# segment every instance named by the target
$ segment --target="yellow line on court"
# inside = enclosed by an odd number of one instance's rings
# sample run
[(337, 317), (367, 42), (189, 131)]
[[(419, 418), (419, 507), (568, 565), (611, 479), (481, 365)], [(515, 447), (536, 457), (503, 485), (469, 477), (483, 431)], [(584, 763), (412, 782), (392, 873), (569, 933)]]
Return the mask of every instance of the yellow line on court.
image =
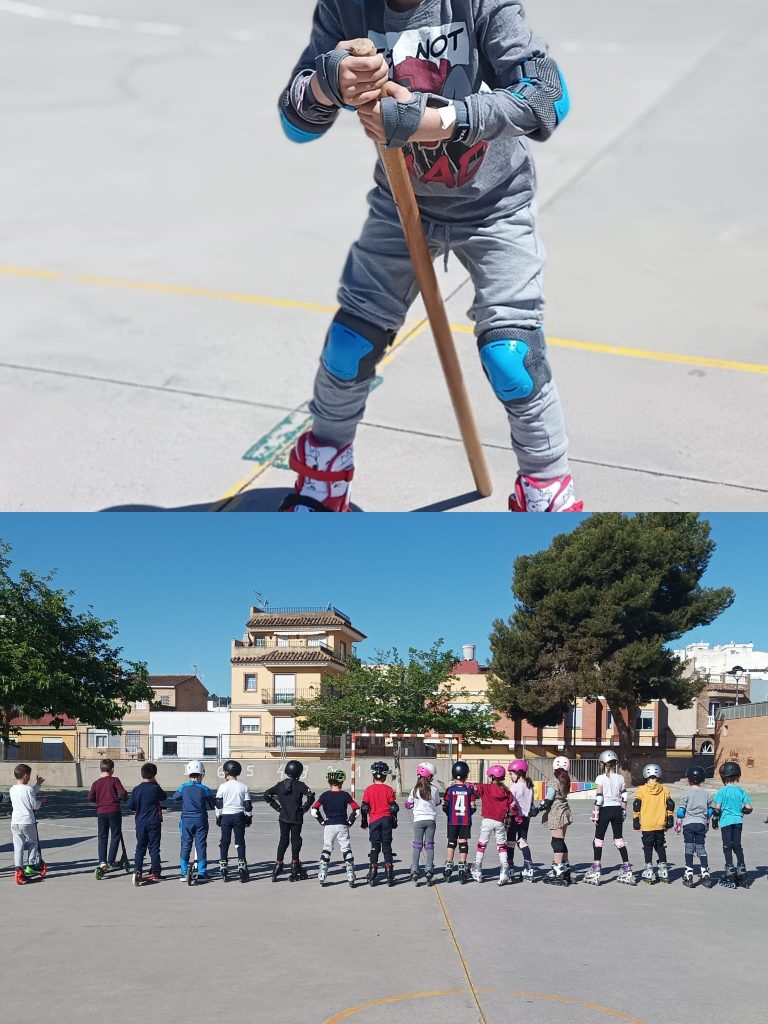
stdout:
[(417, 992), (389, 997), (385, 997), (367, 1002), (340, 1012), (332, 1017), (325, 1020), (321, 1024), (336, 1024), (369, 1008), (404, 1001), (424, 998), (466, 994), (466, 989), (446, 989), (441, 990)]
[(488, 1024), (478, 996), (477, 990), (471, 975), (470, 969), (456, 935), (452, 923), (439, 888), (435, 887), (434, 891), (441, 909), (456, 950), (469, 985), (472, 996), (476, 1004), (480, 1017), (481, 1024)]

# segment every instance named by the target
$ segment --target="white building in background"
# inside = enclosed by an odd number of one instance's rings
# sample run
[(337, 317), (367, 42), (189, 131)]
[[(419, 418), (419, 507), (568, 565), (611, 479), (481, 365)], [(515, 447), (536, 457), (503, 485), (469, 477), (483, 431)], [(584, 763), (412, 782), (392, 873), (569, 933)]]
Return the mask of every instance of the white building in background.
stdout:
[(739, 669), (743, 677), (750, 676), (749, 699), (752, 703), (768, 700), (768, 651), (755, 651), (753, 643), (731, 643), (712, 645), (701, 641), (673, 651), (674, 655), (683, 661), (688, 663), (705, 679), (732, 674), (735, 681), (739, 678)]
[(173, 711), (150, 711), (148, 760), (155, 762), (171, 759), (186, 760), (197, 758), (222, 760), (229, 757), (229, 744), (230, 713), (228, 708), (195, 712)]

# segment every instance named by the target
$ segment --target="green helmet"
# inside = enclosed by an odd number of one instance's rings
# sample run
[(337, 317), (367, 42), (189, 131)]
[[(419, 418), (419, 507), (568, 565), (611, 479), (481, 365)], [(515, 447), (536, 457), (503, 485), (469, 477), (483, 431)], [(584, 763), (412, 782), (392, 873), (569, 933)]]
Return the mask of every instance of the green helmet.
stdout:
[(330, 767), (326, 773), (326, 778), (329, 784), (343, 785), (346, 778), (346, 773), (343, 769)]

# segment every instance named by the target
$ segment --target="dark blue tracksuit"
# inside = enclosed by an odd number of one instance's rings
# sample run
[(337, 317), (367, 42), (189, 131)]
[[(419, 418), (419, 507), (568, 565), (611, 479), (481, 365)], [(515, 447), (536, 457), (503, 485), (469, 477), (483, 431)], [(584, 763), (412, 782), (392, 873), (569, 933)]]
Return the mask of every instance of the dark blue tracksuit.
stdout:
[(137, 874), (141, 874), (145, 855), (148, 848), (150, 857), (150, 870), (153, 875), (159, 876), (161, 871), (161, 860), (160, 855), (162, 812), (160, 802), (168, 797), (155, 780), (146, 780), (134, 788), (129, 796), (127, 808), (135, 812), (136, 844), (134, 869)]
[(197, 780), (190, 780), (179, 787), (172, 799), (182, 802), (182, 810), (180, 824), (181, 841), (180, 858), (180, 872), (183, 877), (187, 874), (190, 854), (194, 840), (197, 856), (199, 877), (205, 876), (207, 869), (207, 853), (208, 811), (215, 807), (215, 793)]

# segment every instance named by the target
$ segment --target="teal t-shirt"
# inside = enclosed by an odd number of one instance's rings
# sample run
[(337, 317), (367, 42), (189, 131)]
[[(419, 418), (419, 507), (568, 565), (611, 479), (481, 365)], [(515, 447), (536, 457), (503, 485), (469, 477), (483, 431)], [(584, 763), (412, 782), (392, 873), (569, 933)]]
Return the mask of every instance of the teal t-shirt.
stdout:
[(721, 827), (743, 823), (743, 807), (751, 802), (748, 795), (740, 786), (732, 784), (722, 787), (715, 795), (712, 802), (721, 808), (719, 823)]

